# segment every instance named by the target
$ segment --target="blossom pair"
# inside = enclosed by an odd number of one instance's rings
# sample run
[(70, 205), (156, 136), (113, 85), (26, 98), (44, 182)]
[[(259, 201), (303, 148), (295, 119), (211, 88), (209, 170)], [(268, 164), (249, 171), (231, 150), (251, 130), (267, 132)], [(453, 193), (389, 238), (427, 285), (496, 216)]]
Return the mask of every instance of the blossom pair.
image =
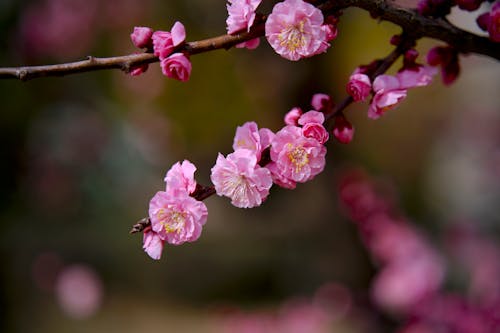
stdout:
[(149, 217), (152, 225), (144, 231), (143, 248), (153, 259), (160, 259), (165, 241), (166, 242), (173, 245), (178, 245), (188, 242), (196, 241), (200, 236), (202, 230), (202, 226), (206, 223), (208, 214), (206, 205), (202, 202), (197, 200), (191, 196), (196, 190), (197, 184), (194, 178), (196, 167), (190, 162), (186, 160), (181, 163), (178, 162), (172, 166), (165, 177), (166, 185), (166, 190), (157, 192), (150, 202), (149, 211)]
[[(191, 63), (187, 54), (182, 52), (173, 53), (175, 49), (185, 42), (186, 32), (183, 24), (179, 22), (175, 22), (170, 32), (168, 31), (154, 31), (148, 27), (135, 27), (131, 37), (132, 41), (137, 48), (144, 48), (153, 49), (154, 55), (160, 58), (160, 64), (163, 74), (170, 78), (176, 79), (184, 82), (189, 79), (192, 68)], [(141, 75), (147, 68), (147, 64), (132, 68), (131, 75)]]

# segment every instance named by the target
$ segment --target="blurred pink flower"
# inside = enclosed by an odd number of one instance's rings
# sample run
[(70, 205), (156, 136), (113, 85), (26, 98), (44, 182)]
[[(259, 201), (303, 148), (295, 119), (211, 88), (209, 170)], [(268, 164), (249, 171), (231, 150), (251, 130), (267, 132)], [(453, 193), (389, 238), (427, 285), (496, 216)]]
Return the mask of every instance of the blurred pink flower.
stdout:
[(315, 139), (307, 138), (302, 135), (302, 128), (288, 125), (277, 132), (271, 147), (271, 159), (276, 165), (276, 171), (281, 174), (280, 176), (296, 182), (305, 182), (311, 180), (324, 169), (325, 163), (326, 148)]
[(363, 101), (370, 95), (371, 89), (371, 83), (369, 78), (366, 74), (357, 73), (350, 75), (349, 81), (346, 87), (347, 93), (352, 97), (354, 101), (358, 102), (359, 101)]
[(314, 6), (301, 0), (286, 0), (275, 5), (266, 22), (265, 29), (266, 38), (275, 51), (283, 57), (289, 60), (296, 61), (302, 58), (314, 56), (326, 41), (326, 32), (322, 27), (324, 18), (322, 12)]
[(149, 209), (149, 214), (152, 230), (156, 232), (162, 240), (174, 245), (179, 245), (185, 242), (192, 242), (197, 240), (200, 236), (202, 230), (202, 226), (206, 223), (208, 213), (206, 205), (202, 202), (190, 197), (186, 191), (182, 189), (174, 189), (168, 192), (158, 191), (155, 196), (151, 199)]
[(312, 108), (317, 111), (325, 112), (329, 111), (333, 106), (333, 102), (331, 97), (329, 95), (321, 93), (317, 93), (312, 96), (311, 103)]
[(175, 163), (167, 173), (164, 180), (166, 183), (166, 192), (177, 189), (182, 189), (190, 194), (194, 192), (197, 184), (194, 178), (194, 174), (196, 170), (196, 166), (189, 161), (185, 160), (181, 163), (179, 162)]
[(254, 22), (255, 18), (255, 11), (261, 2), (263, 0), (228, 0), (229, 4), (227, 4), (228, 17), (226, 21), (228, 34), (233, 34), (240, 31), (244, 30), (249, 31)]
[(323, 124), (325, 119), (324, 114), (321, 112), (316, 111), (312, 110), (307, 112), (300, 116), (298, 120), (298, 124), (303, 125), (307, 125), (305, 124), (312, 123)]
[(294, 107), (285, 115), (284, 119), (284, 123), (287, 125), (297, 126), (298, 124), (298, 120), (302, 114), (303, 113), (300, 107)]
[(147, 27), (134, 27), (134, 31), (133, 32), (130, 36), (133, 43), (136, 47), (141, 48), (147, 48), (151, 46), (152, 44), (152, 39), (153, 31), (151, 28)]
[(332, 132), (336, 140), (344, 144), (349, 144), (353, 139), (355, 130), (351, 123), (346, 119), (342, 116), (343, 117), (336, 117), (334, 125)]
[(396, 76), (398, 78), (401, 89), (407, 89), (417, 87), (425, 86), (431, 83), (434, 77), (437, 73), (437, 69), (433, 67), (425, 66), (419, 66), (415, 69), (406, 69), (402, 71), (397, 73)]
[(272, 185), (271, 173), (268, 169), (260, 167), (257, 163), (257, 157), (253, 151), (246, 149), (239, 149), (225, 157), (219, 153), (215, 166), (211, 170), (211, 179), (219, 196), (226, 196), (230, 198), (233, 205), (240, 208), (250, 208), (258, 206), (267, 198), (270, 189)]
[(496, 42), (500, 42), (500, 2), (496, 1), (492, 6), (490, 12), (485, 13), (481, 15), (477, 18), (477, 23), (481, 29), (487, 31), (490, 39)]
[(143, 236), (143, 250), (153, 259), (160, 260), (164, 245), (164, 242), (158, 234), (149, 228), (144, 231)]
[(70, 316), (77, 319), (83, 319), (89, 317), (95, 313), (101, 305), (102, 293), (102, 285), (100, 279), (93, 269), (85, 265), (74, 265), (64, 268), (58, 277), (56, 289), (58, 301), (63, 310)]
[(162, 60), (160, 64), (164, 75), (170, 78), (185, 82), (189, 80), (192, 68), (192, 65), (188, 57), (183, 53), (174, 53), (167, 57)]
[(368, 112), (368, 117), (372, 119), (377, 119), (387, 111), (396, 107), (406, 96), (407, 90), (400, 87), (400, 83), (397, 77), (389, 75), (381, 75), (376, 77), (372, 86), (375, 93), (370, 105)]

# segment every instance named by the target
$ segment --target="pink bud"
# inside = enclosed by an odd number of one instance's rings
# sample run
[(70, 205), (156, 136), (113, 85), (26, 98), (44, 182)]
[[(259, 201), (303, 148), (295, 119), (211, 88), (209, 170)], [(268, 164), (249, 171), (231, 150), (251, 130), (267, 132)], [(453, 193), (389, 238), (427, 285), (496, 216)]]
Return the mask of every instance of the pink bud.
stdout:
[(335, 124), (332, 132), (334, 136), (340, 143), (347, 144), (351, 142), (353, 138), (354, 134), (354, 129), (351, 123), (344, 117), (340, 116), (335, 118)]
[(371, 91), (371, 83), (369, 77), (365, 74), (353, 74), (349, 79), (349, 81), (346, 87), (347, 92), (356, 102), (360, 101), (364, 101), (369, 95)]
[(483, 14), (477, 17), (476, 22), (481, 29), (485, 31), (487, 31), (490, 23), (490, 13), (483, 13)]
[(129, 74), (132, 76), (138, 76), (142, 74), (147, 71), (148, 67), (148, 64), (142, 64), (144, 65), (133, 66), (130, 71)]
[(172, 52), (174, 48), (172, 37), (171, 33), (166, 31), (155, 31), (152, 36), (152, 39), (154, 51), (154, 55), (160, 58), (160, 59), (164, 59), (169, 56)]
[(153, 34), (153, 30), (151, 28), (147, 27), (134, 27), (134, 31), (133, 32), (130, 36), (133, 43), (136, 47), (141, 48), (146, 48), (150, 47), (152, 42), (151, 38)]
[(319, 143), (324, 144), (329, 139), (329, 135), (326, 129), (321, 124), (317, 123), (306, 123), (302, 128), (302, 135), (305, 137), (312, 138), (318, 141)]
[(317, 111), (321, 111), (325, 112), (330, 110), (333, 106), (333, 103), (330, 96), (326, 94), (320, 93), (318, 93), (313, 95), (311, 102), (312, 107)]
[(488, 31), (490, 39), (495, 42), (500, 42), (500, 2), (497, 1), (492, 7), (490, 13), (490, 18), (488, 26)]
[(297, 126), (298, 124), (298, 120), (301, 116), (303, 112), (302, 111), (299, 107), (294, 107), (285, 115), (284, 120), (285, 124), (288, 125)]
[(182, 81), (183, 82), (188, 81), (191, 73), (192, 67), (191, 63), (188, 57), (182, 53), (175, 53), (161, 61), (161, 66), (163, 74), (170, 78)]

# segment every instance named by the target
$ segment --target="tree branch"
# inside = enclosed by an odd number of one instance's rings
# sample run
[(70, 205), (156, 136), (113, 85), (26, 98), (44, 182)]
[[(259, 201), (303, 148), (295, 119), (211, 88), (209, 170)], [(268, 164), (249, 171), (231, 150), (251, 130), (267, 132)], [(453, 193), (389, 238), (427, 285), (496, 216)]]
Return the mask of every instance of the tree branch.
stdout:
[[(442, 19), (435, 19), (419, 15), (415, 10), (402, 8), (397, 6), (391, 2), (383, 0), (326, 0), (317, 6), (326, 13), (350, 7), (357, 7), (368, 11), (379, 19), (389, 21), (398, 25), (404, 30), (412, 33), (415, 38), (428, 37), (446, 42), (462, 53), (473, 53), (485, 55), (500, 60), (500, 43), (494, 43), (487, 38), (478, 36), (460, 29)], [(160, 61), (152, 53), (143, 53), (115, 57), (101, 58), (89, 56), (86, 60), (69, 63), (41, 66), (6, 67), (0, 69), (0, 78), (13, 78), (25, 81), (34, 78), (52, 76), (62, 76), (77, 73), (108, 69), (119, 69), (127, 73), (135, 66)], [(253, 27), (251, 31), (233, 35), (223, 35), (203, 40), (190, 42), (181, 45), (176, 51), (183, 51), (193, 55), (219, 49), (228, 49), (238, 44), (264, 35), (264, 23), (262, 22)]]

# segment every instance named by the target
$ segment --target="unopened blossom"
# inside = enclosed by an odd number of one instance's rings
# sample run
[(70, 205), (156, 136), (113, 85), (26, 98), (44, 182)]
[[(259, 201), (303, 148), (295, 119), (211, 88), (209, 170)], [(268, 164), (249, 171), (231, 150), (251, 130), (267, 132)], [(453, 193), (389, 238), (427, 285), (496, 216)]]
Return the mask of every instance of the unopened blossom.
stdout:
[(488, 28), (489, 38), (495, 42), (500, 42), (500, 2), (496, 1), (494, 5), (493, 5), (489, 14), (489, 21)]
[(248, 41), (241, 43), (238, 44), (234, 47), (239, 48), (246, 48), (250, 50), (256, 49), (260, 44), (260, 38), (255, 38)]
[(153, 31), (151, 28), (147, 27), (134, 27), (134, 31), (133, 32), (130, 36), (133, 43), (136, 47), (141, 48), (146, 48), (150, 46), (152, 42), (152, 39)]
[(138, 76), (142, 74), (147, 71), (147, 70), (149, 66), (148, 64), (141, 64), (143, 65), (139, 65), (131, 67), (129, 74), (132, 76)]
[(194, 192), (197, 184), (194, 178), (194, 174), (196, 170), (196, 166), (189, 161), (185, 160), (181, 163), (179, 162), (175, 163), (167, 173), (165, 177), (166, 187), (167, 192), (177, 189), (182, 189), (190, 194)]
[(302, 135), (302, 128), (288, 125), (276, 133), (271, 149), (271, 160), (276, 163), (276, 170), (281, 176), (296, 182), (305, 182), (310, 180), (324, 170), (325, 162), (326, 148), (315, 139), (307, 138)]
[(318, 93), (314, 94), (311, 100), (311, 106), (312, 106), (314, 110), (319, 111), (326, 112), (330, 110), (333, 106), (333, 102), (330, 96), (326, 94), (321, 93)]
[(351, 142), (353, 138), (354, 134), (354, 128), (350, 122), (342, 116), (336, 118), (335, 121), (334, 127), (332, 132), (334, 136), (340, 143), (347, 144)]
[(160, 191), (151, 199), (149, 207), (149, 217), (151, 221), (152, 230), (157, 233), (162, 240), (174, 245), (179, 245), (185, 242), (192, 242), (198, 239), (202, 230), (202, 226), (206, 223), (208, 214), (207, 208), (204, 203), (193, 198), (185, 190), (179, 189), (175, 189), (168, 192)]
[(359, 101), (363, 101), (370, 95), (371, 89), (371, 82), (369, 78), (366, 74), (356, 73), (350, 76), (349, 81), (346, 87), (347, 93), (352, 97), (354, 101), (358, 102)]
[(226, 20), (228, 34), (233, 34), (240, 31), (244, 30), (249, 31), (254, 22), (256, 16), (255, 12), (262, 0), (229, 0), (227, 5), (228, 17)]
[(298, 124), (303, 125), (302, 130), (302, 135), (308, 138), (312, 138), (318, 141), (319, 143), (324, 144), (328, 140), (329, 136), (327, 131), (322, 124), (325, 120), (324, 113), (312, 110), (305, 113), (298, 119)]
[(183, 53), (175, 53), (163, 59), (160, 64), (163, 74), (168, 77), (174, 79), (184, 82), (189, 80), (192, 68), (192, 65), (188, 57)]
[(407, 90), (400, 88), (400, 84), (397, 77), (389, 75), (380, 75), (373, 81), (373, 89), (375, 93), (370, 105), (368, 112), (368, 117), (372, 119), (377, 119), (387, 111), (396, 107), (407, 95)]
[(286, 125), (290, 125), (297, 126), (298, 124), (298, 120), (302, 114), (303, 113), (300, 107), (294, 107), (286, 114), (284, 118), (284, 122)]
[(433, 67), (425, 66), (419, 66), (418, 68), (412, 69), (407, 69), (397, 73), (396, 77), (398, 78), (400, 88), (407, 89), (417, 87), (425, 86), (431, 83), (434, 77), (437, 73), (437, 69)]
[(174, 49), (185, 41), (186, 35), (185, 29), (183, 24), (177, 21), (172, 28), (171, 32), (165, 31), (155, 31), (152, 36), (154, 55), (159, 57), (161, 61), (162, 60), (169, 56), (173, 51)]
[(427, 55), (427, 61), (429, 65), (434, 66), (441, 66), (441, 72), (442, 80), (445, 85), (449, 85), (455, 81), (458, 76), (460, 72), (460, 68), (458, 54), (457, 50), (450, 46), (446, 47), (435, 47), (430, 50)]
[(275, 5), (265, 24), (265, 31), (266, 37), (275, 51), (283, 57), (289, 60), (296, 61), (302, 58), (314, 56), (326, 41), (326, 31), (322, 28), (324, 19), (321, 10), (312, 5), (301, 0), (286, 0)]
[(239, 149), (225, 157), (219, 153), (215, 166), (211, 170), (211, 180), (215, 187), (216, 193), (220, 196), (226, 196), (230, 198), (233, 205), (240, 208), (250, 208), (258, 206), (267, 198), (270, 189), (272, 185), (272, 178), (269, 170), (258, 165), (255, 153), (247, 149)]
[(164, 245), (164, 242), (158, 234), (149, 228), (144, 231), (143, 238), (143, 250), (153, 259), (160, 260)]

